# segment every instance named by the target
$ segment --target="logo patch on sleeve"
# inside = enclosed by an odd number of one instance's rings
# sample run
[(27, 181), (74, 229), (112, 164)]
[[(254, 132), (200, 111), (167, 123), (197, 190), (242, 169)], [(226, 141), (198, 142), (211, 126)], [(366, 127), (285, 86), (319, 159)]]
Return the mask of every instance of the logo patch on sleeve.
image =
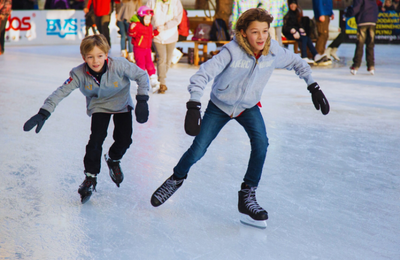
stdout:
[(73, 79), (71, 78), (73, 77), (69, 77), (64, 83), (64, 86), (66, 84), (67, 85), (71, 83)]

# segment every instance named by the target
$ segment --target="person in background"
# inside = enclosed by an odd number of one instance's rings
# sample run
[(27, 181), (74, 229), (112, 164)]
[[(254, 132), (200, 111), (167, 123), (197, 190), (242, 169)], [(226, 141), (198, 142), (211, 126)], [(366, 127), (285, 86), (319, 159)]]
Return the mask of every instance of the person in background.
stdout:
[(396, 9), (392, 3), (392, 0), (385, 0), (384, 4), (381, 9), (381, 11), (385, 12), (386, 11), (395, 11)]
[(232, 31), (234, 31), (235, 30), (237, 21), (241, 14), (245, 12), (247, 10), (252, 8), (256, 8), (260, 6), (260, 0), (233, 0), (232, 13), (231, 19), (231, 23), (230, 23)]
[[(89, 32), (90, 28), (92, 30), (92, 34), (97, 34), (98, 32), (95, 21), (96, 17), (93, 10), (93, 5), (91, 5), (87, 12), (85, 14), (85, 36), (89, 36)], [(84, 7), (87, 6), (88, 0), (85, 0), (84, 5)]]
[(128, 34), (129, 27), (131, 18), (136, 15), (137, 11), (142, 4), (140, 0), (121, 0), (120, 8), (117, 14), (117, 25), (119, 28), (121, 37), (120, 42), (121, 52), (121, 56), (127, 58), (130, 62), (134, 62), (134, 56), (133, 51), (132, 38)]
[[(284, 17), (283, 22), (283, 33), (287, 39), (291, 40), (295, 40), (301, 43), (300, 48), (301, 46), (301, 56), (303, 60), (310, 64), (314, 64), (314, 62), (318, 64), (325, 61), (326, 56), (319, 54), (313, 44), (311, 38), (307, 34), (302, 22), (303, 18), (303, 12), (299, 7), (296, 0), (289, 0), (289, 10)], [(309, 59), (307, 53), (307, 47), (313, 55), (313, 60)]]
[(178, 26), (178, 35), (179, 33), (178, 41), (186, 41), (188, 36), (189, 36), (189, 28), (190, 28), (189, 24), (189, 19), (187, 16), (187, 10), (183, 9), (182, 18), (181, 22)]
[(157, 93), (164, 94), (168, 88), (166, 84), (167, 72), (172, 62), (173, 54), (178, 38), (178, 26), (181, 22), (183, 11), (183, 7), (180, 0), (148, 0), (147, 6), (155, 12), (152, 21), (152, 26), (160, 33), (154, 37), (153, 42), (157, 57), (157, 67), (158, 79), (160, 83), (160, 87)]
[(5, 38), (5, 33), (6, 29), (5, 29), (8, 18), (10, 16), (12, 8), (12, 0), (0, 0), (0, 54), (1, 56), (4, 52)]
[(395, 7), (395, 11), (399, 13), (400, 11), (400, 6), (399, 2), (400, 4), (400, 0), (393, 0), (393, 4), (392, 2), (394, 9)]
[(39, 133), (45, 122), (55, 110), (56, 106), (74, 90), (79, 89), (86, 98), (87, 113), (91, 118), (91, 132), (84, 159), (84, 171), (85, 179), (78, 189), (82, 203), (88, 202), (97, 185), (97, 176), (100, 172), (103, 144), (106, 137), (109, 124), (112, 116), (114, 122), (113, 143), (104, 157), (109, 168), (109, 175), (119, 188), (124, 178), (120, 165), (120, 161), (132, 142), (132, 111), (134, 106), (131, 95), (131, 80), (136, 82), (138, 86), (137, 90), (135, 111), (136, 119), (139, 123), (147, 122), (149, 114), (147, 102), (148, 98), (148, 77), (145, 71), (123, 58), (115, 58), (107, 57), (110, 47), (105, 36), (100, 34), (85, 37), (81, 42), (80, 49), (82, 57), (85, 62), (70, 71), (70, 77), (45, 100), (38, 113), (29, 119), (24, 125), (24, 131), (30, 131), (36, 126), (35, 132)]
[(35, 2), (33, 1), (35, 0), (13, 0), (12, 3), (12, 10), (30, 10), (34, 9)]
[(111, 19), (111, 15), (112, 9), (111, 0), (88, 0), (87, 6), (83, 9), (85, 14), (88, 13), (91, 6), (93, 3), (93, 8), (95, 16), (95, 21), (97, 29), (99, 33), (104, 35), (108, 42), (109, 46), (111, 46), (110, 33), (109, 24)]
[(329, 27), (330, 19), (334, 19), (333, 9), (333, 5), (332, 0), (312, 0), (313, 5), (314, 17), (316, 21), (316, 24), (318, 32), (318, 38), (315, 47), (318, 53), (322, 55), (325, 51), (326, 45), (329, 38)]
[(281, 47), (282, 45), (283, 47), (282, 40), (282, 35), (283, 17), (287, 14), (288, 10), (287, 0), (261, 0), (261, 7), (268, 11), (272, 16), (274, 19), (269, 30), (272, 39), (278, 41)]
[(135, 14), (131, 19), (131, 23), (129, 28), (128, 33), (132, 40), (132, 44), (134, 45), (134, 56), (136, 61), (136, 65), (142, 69), (148, 72), (153, 94), (160, 88), (160, 83), (157, 78), (156, 72), (152, 58), (151, 48), (152, 44), (153, 37), (159, 34), (158, 30), (154, 30), (151, 24), (151, 20), (154, 14), (152, 9), (146, 6), (143, 6), (138, 9), (136, 16)]
[(352, 5), (348, 7), (345, 11), (345, 16), (349, 18), (355, 16), (356, 21), (357, 25), (357, 37), (355, 53), (353, 59), (353, 63), (350, 69), (350, 74), (356, 75), (361, 65), (363, 55), (364, 47), (364, 43), (366, 46), (366, 51), (367, 71), (373, 76), (375, 72), (375, 60), (374, 56), (375, 38), (376, 23), (378, 19), (378, 13), (379, 15), (378, 7), (375, 0), (354, 0)]

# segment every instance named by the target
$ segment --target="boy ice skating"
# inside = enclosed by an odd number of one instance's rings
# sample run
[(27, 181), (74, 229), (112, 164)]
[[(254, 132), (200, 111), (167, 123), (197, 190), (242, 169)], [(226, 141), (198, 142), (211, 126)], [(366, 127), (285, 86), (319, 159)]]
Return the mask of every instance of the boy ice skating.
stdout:
[(137, 66), (148, 72), (150, 79), (150, 83), (152, 88), (152, 92), (155, 93), (160, 89), (160, 83), (157, 77), (155, 68), (152, 59), (151, 48), (153, 37), (158, 35), (160, 33), (156, 30), (153, 31), (153, 28), (151, 24), (151, 20), (153, 15), (153, 10), (147, 6), (143, 6), (138, 9), (137, 15), (135, 15), (131, 18), (131, 22), (128, 33), (132, 38), (132, 43), (134, 46), (134, 55)]
[[(274, 18), (263, 9), (253, 8), (243, 13), (237, 23), (234, 40), (227, 44), (221, 49), (220, 53), (202, 65), (197, 73), (191, 77), (188, 89), (190, 93), (190, 99), (187, 103), (187, 112), (185, 120), (185, 129), (186, 133), (195, 137), (191, 146), (183, 155), (173, 170), (173, 174), (154, 192), (151, 198), (151, 204), (156, 207), (164, 203), (177, 189), (181, 187), (188, 174), (190, 167), (202, 157), (211, 143), (226, 123), (233, 119), (243, 126), (250, 139), (251, 147), (251, 152), (247, 170), (239, 192), (238, 209), (242, 215), (241, 222), (265, 229), (268, 213), (256, 201), (255, 192), (260, 180), (263, 166), (266, 156), (268, 141), (264, 122), (258, 105), (264, 88), (274, 69), (279, 68), (294, 69), (297, 75), (305, 81), (312, 96), (312, 100), (316, 109), (321, 111), (325, 116), (329, 111), (329, 104), (323, 93), (316, 82), (312, 79), (310, 66), (297, 55), (287, 49), (280, 47), (278, 42), (271, 40), (268, 32), (269, 26)], [(207, 83), (214, 79), (209, 102), (202, 121), (200, 111), (201, 105), (200, 100)]]
[(120, 167), (120, 161), (132, 142), (132, 118), (133, 102), (130, 93), (130, 80), (136, 81), (138, 85), (135, 110), (136, 120), (140, 123), (147, 122), (149, 113), (147, 105), (149, 84), (147, 73), (124, 58), (115, 58), (107, 57), (110, 47), (104, 35), (93, 35), (83, 39), (80, 46), (80, 50), (84, 63), (72, 69), (69, 78), (47, 98), (37, 114), (27, 121), (24, 125), (24, 131), (29, 131), (36, 126), (36, 133), (38, 133), (57, 105), (74, 90), (78, 88), (86, 97), (87, 113), (91, 118), (91, 133), (89, 141), (86, 147), (86, 153), (84, 158), (85, 178), (78, 191), (81, 197), (82, 204), (88, 201), (97, 184), (97, 175), (100, 171), (101, 162), (102, 146), (107, 134), (107, 129), (112, 115), (114, 123), (113, 143), (105, 157), (109, 170), (110, 176), (118, 187), (123, 180), (123, 174)]

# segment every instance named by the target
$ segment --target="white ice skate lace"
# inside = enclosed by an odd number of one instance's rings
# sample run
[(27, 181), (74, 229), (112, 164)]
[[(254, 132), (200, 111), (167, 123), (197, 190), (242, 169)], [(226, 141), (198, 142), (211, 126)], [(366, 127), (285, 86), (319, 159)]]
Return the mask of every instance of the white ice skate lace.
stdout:
[(161, 186), (154, 196), (162, 203), (163, 203), (178, 189), (180, 185), (183, 181), (183, 179), (181, 180), (175, 180), (167, 179), (165, 183)]
[(245, 200), (246, 207), (252, 212), (256, 214), (265, 210), (257, 203), (255, 196), (255, 193), (256, 187), (251, 187), (251, 188), (247, 190), (242, 190), (247, 193)]

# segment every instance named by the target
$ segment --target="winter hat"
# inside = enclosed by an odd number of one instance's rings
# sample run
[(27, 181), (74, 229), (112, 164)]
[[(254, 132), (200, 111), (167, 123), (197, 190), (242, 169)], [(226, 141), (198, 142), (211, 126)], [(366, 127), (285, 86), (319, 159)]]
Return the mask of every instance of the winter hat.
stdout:
[(142, 6), (138, 9), (137, 14), (138, 16), (142, 17), (146, 15), (150, 15), (153, 16), (154, 14), (153, 10), (150, 8), (146, 6)]
[(288, 0), (288, 3), (289, 5), (293, 3), (297, 5), (298, 5), (297, 0)]

